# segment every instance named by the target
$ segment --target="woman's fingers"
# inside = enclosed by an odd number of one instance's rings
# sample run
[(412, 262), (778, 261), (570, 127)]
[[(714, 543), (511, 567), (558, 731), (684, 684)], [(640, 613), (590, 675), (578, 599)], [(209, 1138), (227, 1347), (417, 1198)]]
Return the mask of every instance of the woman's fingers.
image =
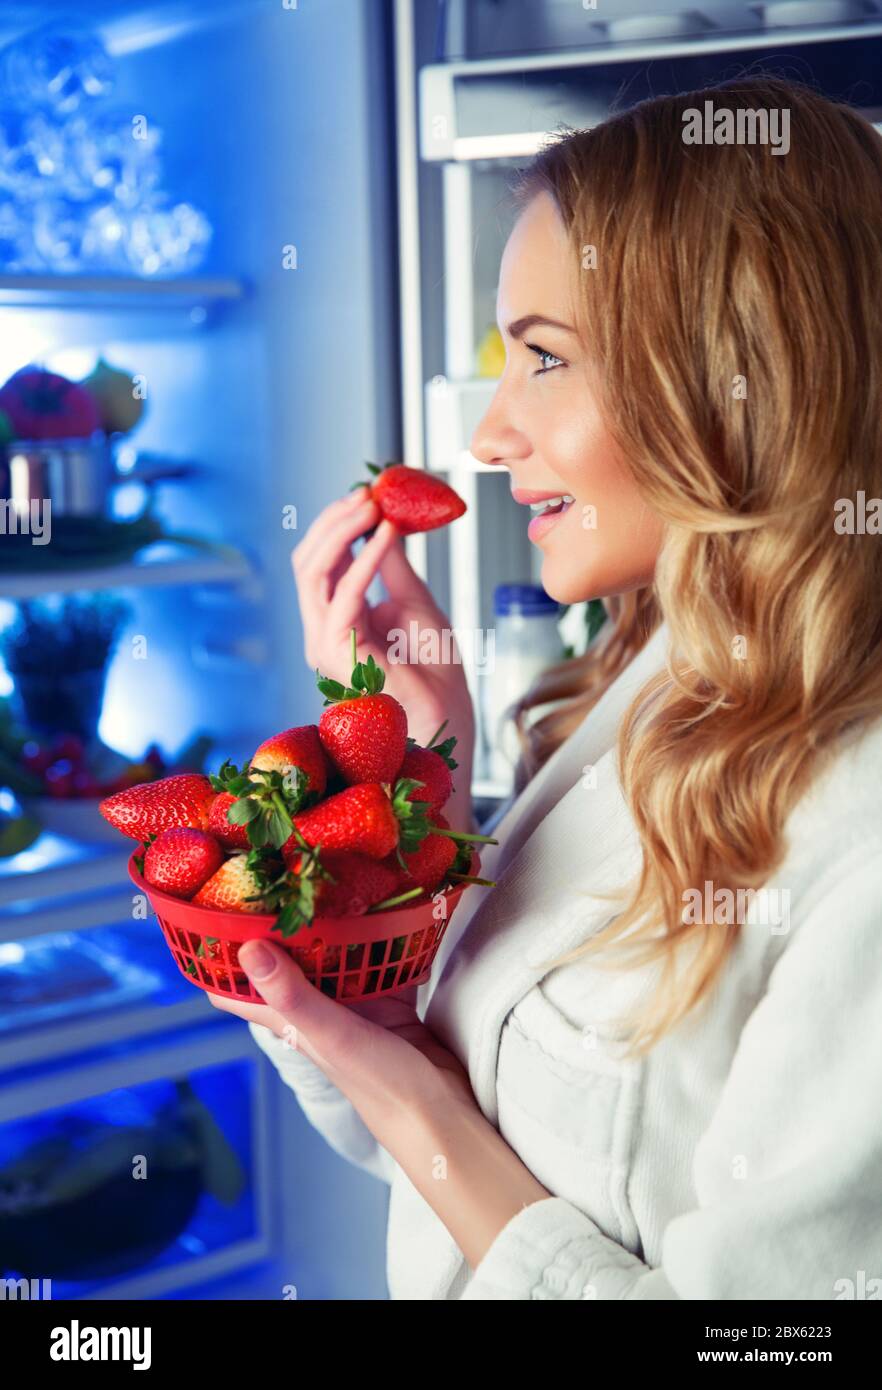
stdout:
[(375, 503), (368, 499), (353, 508), (338, 510), (332, 522), (323, 525), (320, 535), (311, 539), (309, 547), (305, 542), (293, 552), (292, 563), (298, 594), (307, 650), (318, 650), (327, 623), (327, 608), (341, 579), (353, 562), (351, 544), (375, 524), (379, 513)]
[(353, 542), (375, 525), (379, 514), (376, 504), (369, 499), (363, 499), (358, 505), (339, 511), (326, 524), (323, 517), (320, 533), (304, 540), (292, 553), (292, 567), (302, 602), (317, 601), (327, 604), (333, 591), (334, 575), (344, 570), (352, 558), (350, 548)]
[(381, 563), (389, 548), (395, 545), (398, 534), (391, 522), (383, 520), (337, 583), (332, 596), (326, 621), (337, 636), (345, 635), (351, 627), (357, 626), (364, 607), (366, 591), (380, 568)]
[(246, 1021), (260, 1024), (268, 1028), (278, 1036), (282, 1036), (283, 1022), (275, 1012), (265, 1005), (252, 1004), (218, 995), (209, 992), (208, 997), (210, 1004), (219, 1010), (233, 1014)]
[(370, 500), (364, 488), (357, 488), (331, 503), (322, 510), (309, 527), (293, 552), (297, 558), (299, 566), (308, 566), (315, 552), (320, 548), (327, 537), (337, 526), (356, 510)]
[(356, 498), (356, 503), (338, 511), (329, 518), (322, 517), (313, 525), (320, 528), (317, 534), (305, 537), (301, 545), (295, 548), (292, 558), (295, 574), (308, 576), (325, 574), (356, 539), (374, 526), (379, 516), (379, 509), (371, 499), (353, 494)]
[(399, 538), (398, 542), (385, 551), (380, 567), (381, 577), (391, 600), (402, 606), (416, 606), (427, 609), (439, 618), (439, 626), (443, 626), (447, 621), (444, 614), (438, 608), (428, 587), (412, 567), (406, 553), (403, 538)]

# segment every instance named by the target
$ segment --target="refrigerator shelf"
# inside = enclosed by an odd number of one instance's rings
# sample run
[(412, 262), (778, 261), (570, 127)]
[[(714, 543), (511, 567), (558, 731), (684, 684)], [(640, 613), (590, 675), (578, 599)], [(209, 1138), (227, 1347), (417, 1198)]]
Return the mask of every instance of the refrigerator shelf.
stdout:
[[(200, 553), (185, 553), (184, 548), (164, 541), (145, 549), (142, 555), (124, 563), (62, 570), (36, 571), (32, 573), (0, 572), (0, 590), (4, 599), (15, 600), (49, 594), (128, 588), (187, 587), (204, 584), (241, 584), (254, 579), (254, 572), (246, 558), (236, 559)], [(175, 553), (151, 557), (150, 551), (158, 551), (160, 544), (164, 552), (172, 549)]]
[[(83, 843), (46, 832), (27, 849), (0, 862), (0, 909), (16, 903), (31, 904), (125, 885), (128, 881), (126, 868), (129, 852), (121, 840), (120, 849)], [(4, 914), (0, 928), (0, 936), (8, 935), (7, 925), (16, 919)], [(18, 934), (18, 926), (12, 925), (12, 935)]]
[(92, 887), (73, 895), (63, 893), (28, 899), (22, 896), (0, 910), (0, 946), (11, 941), (21, 942), (57, 932), (61, 924), (69, 932), (87, 931), (111, 925), (131, 917), (133, 907), (131, 883), (122, 879), (108, 887)]
[(8, 1076), (18, 1068), (158, 1034), (183, 1024), (206, 1021), (208, 1000), (182, 977), (154, 918), (132, 919), (130, 897), (104, 925), (72, 922), (66, 908), (38, 939), (23, 935), (0, 942), (0, 995), (3, 1005), (0, 1027), (0, 1074)]
[(666, 59), (696, 64), (699, 79), (709, 59), (790, 50), (815, 45), (829, 45), (831, 50), (849, 40), (853, 47), (882, 36), (882, 18), (877, 16), (849, 23), (778, 27), (759, 26), (735, 32), (719, 29), (698, 35), (648, 41), (612, 43), (605, 40), (587, 47), (426, 65), (420, 72), (420, 155), (425, 161), (473, 164), (485, 161), (523, 160), (535, 155), (558, 122), (585, 129), (606, 118), (610, 104), (636, 67)]
[(0, 945), (0, 1043), (24, 1029), (50, 1026), (85, 1013), (94, 1015), (103, 1011), (132, 1005), (156, 993), (163, 983), (159, 974), (122, 954), (108, 949), (89, 935), (65, 930), (47, 937)]
[(187, 318), (192, 325), (202, 323), (210, 309), (241, 300), (246, 293), (244, 283), (232, 277), (184, 277), (162, 280), (147, 280), (132, 276), (24, 274), (0, 276), (0, 308), (22, 307), (55, 310), (86, 309), (90, 311), (119, 311), (123, 313), (170, 310)]
[(434, 61), (460, 62), (467, 60), (491, 61), (497, 58), (556, 56), (598, 47), (611, 57), (621, 47), (638, 48), (647, 55), (658, 53), (658, 46), (680, 40), (706, 38), (715, 49), (723, 41), (767, 33), (770, 38), (783, 37), (788, 31), (859, 27), (877, 16), (879, 6), (871, 0), (780, 0), (758, 5), (755, 0), (699, 0), (688, 6), (659, 5), (655, 9), (643, 0), (616, 0), (616, 4), (598, 7), (595, 0), (574, 6), (565, 0), (546, 0), (542, 5), (525, 3), (521, 0), (442, 0)]

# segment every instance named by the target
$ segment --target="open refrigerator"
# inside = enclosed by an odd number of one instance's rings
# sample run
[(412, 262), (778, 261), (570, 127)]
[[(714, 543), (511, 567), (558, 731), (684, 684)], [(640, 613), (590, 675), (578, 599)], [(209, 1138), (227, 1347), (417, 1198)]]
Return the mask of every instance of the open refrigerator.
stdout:
[[(214, 236), (199, 268), (177, 276), (0, 270), (0, 378), (33, 360), (74, 377), (87, 374), (99, 353), (145, 376), (148, 408), (136, 436), (138, 453), (188, 462), (186, 475), (157, 483), (156, 504), (170, 533), (198, 533), (221, 548), (209, 551), (162, 543), (121, 564), (0, 575), (0, 624), (9, 624), (20, 601), (65, 593), (124, 593), (132, 614), (107, 676), (100, 736), (132, 759), (151, 741), (173, 750), (203, 732), (220, 755), (244, 759), (268, 731), (314, 720), (317, 693), (304, 663), (289, 551), (317, 512), (362, 474), (364, 460), (397, 459), (443, 473), (468, 502), (468, 514), (447, 531), (409, 538), (407, 551), (452, 620), (477, 707), (488, 675), (475, 668), (470, 634), (492, 630), (495, 587), (538, 582), (538, 562), (503, 470), (479, 465), (468, 445), (496, 385), (482, 373), (480, 346), (494, 326), (498, 263), (511, 223), (507, 181), (558, 124), (587, 125), (651, 92), (697, 87), (761, 60), (774, 70), (811, 72), (824, 89), (881, 109), (882, 7), (840, 7), (840, 18), (798, 22), (800, 9), (731, 3), (705, 3), (646, 27), (645, 1), (597, 8), (549, 0), (211, 0), (90, 0), (85, 17), (113, 60), (115, 103), (160, 127), (165, 178), (209, 218)], [(56, 823), (21, 852), (0, 860), (0, 1232), (23, 1218), (27, 1173), (43, 1162), (70, 1186), (82, 1152), (112, 1152), (116, 1128), (181, 1130), (185, 1108), (201, 1116), (203, 1148), (176, 1150), (194, 1185), (161, 1251), (136, 1245), (134, 1262), (93, 1251), (80, 1270), (61, 1264), (59, 1296), (192, 1297), (207, 1289), (223, 1297), (383, 1298), (384, 1187), (342, 1162), (312, 1133), (239, 1022), (219, 1015), (181, 979), (152, 919), (135, 917), (124, 852)], [(0, 42), (6, 44), (70, 6), (14, 0), (0, 14)], [(508, 789), (479, 759), (474, 790), (482, 814), (497, 808)], [(147, 659), (134, 660), (135, 639), (146, 639)]]

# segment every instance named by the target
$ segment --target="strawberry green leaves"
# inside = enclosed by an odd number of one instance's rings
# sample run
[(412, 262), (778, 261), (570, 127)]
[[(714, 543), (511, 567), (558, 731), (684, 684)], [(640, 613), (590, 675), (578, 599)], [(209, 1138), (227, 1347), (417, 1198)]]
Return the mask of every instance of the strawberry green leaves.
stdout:
[[(433, 752), (442, 758), (452, 772), (458, 767), (458, 763), (451, 756), (457, 741), (456, 736), (452, 735), (442, 742), (438, 741), (449, 721), (445, 720), (432, 736), (430, 740), (425, 746), (426, 750)], [(414, 739), (408, 738), (407, 742), (408, 750), (418, 746)]]
[(158, 837), (154, 834), (146, 836), (142, 844), (140, 852), (134, 858), (134, 863), (139, 873), (143, 876), (144, 870), (144, 861), (146, 852), (150, 845)]
[(267, 910), (278, 914), (272, 929), (287, 937), (293, 935), (302, 927), (311, 925), (316, 912), (318, 893), (322, 881), (335, 882), (334, 877), (323, 867), (318, 850), (310, 847), (295, 828), (294, 834), (301, 848), (301, 858), (298, 872), (280, 868), (277, 862), (257, 851), (249, 856), (249, 863), (261, 888), (260, 898)]
[(355, 629), (351, 629), (352, 660), (353, 666), (350, 686), (344, 686), (341, 682), (322, 676), (316, 669), (316, 681), (318, 689), (325, 696), (324, 705), (328, 705), (363, 696), (380, 693), (383, 689), (385, 682), (385, 673), (370, 653), (364, 663), (357, 660), (357, 641)]
[(227, 819), (231, 824), (245, 827), (252, 847), (280, 849), (290, 836), (293, 829), (292, 816), (318, 799), (315, 793), (307, 791), (308, 779), (301, 769), (295, 766), (284, 773), (245, 767), (240, 769), (227, 759), (216, 774), (209, 778), (214, 791), (229, 793), (237, 799), (227, 809)]
[(427, 817), (429, 806), (427, 802), (407, 800), (410, 793), (418, 788), (423, 784), (413, 779), (401, 778), (396, 782), (392, 792), (392, 809), (399, 823), (399, 842), (396, 853), (405, 868), (400, 856), (415, 849), (432, 829)]

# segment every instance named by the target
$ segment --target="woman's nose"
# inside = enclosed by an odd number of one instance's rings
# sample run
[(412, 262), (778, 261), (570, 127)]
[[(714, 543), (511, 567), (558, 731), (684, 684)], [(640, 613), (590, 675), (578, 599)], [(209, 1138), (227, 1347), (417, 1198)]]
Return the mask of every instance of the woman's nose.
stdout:
[(512, 459), (525, 455), (529, 450), (524, 435), (510, 423), (502, 391), (498, 388), (492, 402), (474, 430), (470, 442), (470, 453), (481, 463), (491, 466), (509, 466)]

